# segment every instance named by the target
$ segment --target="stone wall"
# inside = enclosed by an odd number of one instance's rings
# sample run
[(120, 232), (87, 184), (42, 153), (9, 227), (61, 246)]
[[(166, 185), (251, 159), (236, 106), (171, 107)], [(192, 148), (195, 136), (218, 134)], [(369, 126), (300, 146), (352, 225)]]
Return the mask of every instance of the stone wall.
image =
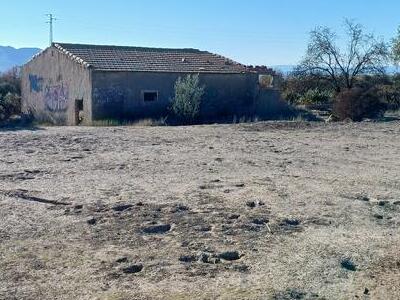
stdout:
[[(136, 119), (151, 117), (155, 118), (166, 115), (172, 99), (174, 96), (174, 86), (177, 79), (181, 76), (186, 76), (186, 74), (170, 73), (157, 73), (143, 72), (139, 73), (131, 72), (107, 72), (93, 71), (92, 75), (93, 81), (93, 119), (121, 118)], [(254, 110), (255, 97), (257, 93), (258, 74), (200, 74), (200, 81), (206, 88), (204, 97), (201, 108), (201, 116), (203, 119), (214, 118), (226, 115), (242, 115), (250, 113)], [(157, 91), (158, 95), (157, 101), (148, 102), (144, 101), (143, 94), (146, 91)]]
[(75, 100), (83, 99), (84, 116), (84, 123), (91, 124), (91, 87), (90, 70), (73, 61), (64, 54), (52, 47), (45, 50), (25, 65), (22, 70), (22, 105), (25, 112), (30, 111), (34, 114), (36, 118), (42, 121), (63, 125), (75, 125), (76, 121), (75, 106)]

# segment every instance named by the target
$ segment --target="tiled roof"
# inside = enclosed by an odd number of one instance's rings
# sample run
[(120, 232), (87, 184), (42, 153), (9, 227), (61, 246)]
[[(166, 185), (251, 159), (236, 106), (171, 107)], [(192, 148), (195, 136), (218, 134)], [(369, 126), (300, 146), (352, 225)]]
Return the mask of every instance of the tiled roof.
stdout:
[(149, 72), (171, 72), (194, 73), (239, 73), (250, 72), (246, 66), (233, 61), (222, 56), (194, 49), (174, 49), (152, 48), (117, 46), (93, 45), (58, 43), (54, 43), (53, 46), (70, 57), (77, 62), (85, 66), (100, 70), (109, 71), (126, 71)]

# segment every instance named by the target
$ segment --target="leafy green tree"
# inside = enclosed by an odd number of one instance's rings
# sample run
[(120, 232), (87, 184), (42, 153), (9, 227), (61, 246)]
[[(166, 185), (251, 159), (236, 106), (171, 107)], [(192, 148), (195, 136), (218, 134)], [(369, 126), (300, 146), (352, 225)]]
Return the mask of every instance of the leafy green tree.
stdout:
[(183, 78), (179, 77), (175, 84), (175, 96), (172, 103), (172, 109), (174, 113), (179, 119), (185, 123), (191, 123), (195, 121), (198, 117), (200, 112), (200, 107), (205, 88), (204, 86), (200, 86), (199, 75), (188, 75)]

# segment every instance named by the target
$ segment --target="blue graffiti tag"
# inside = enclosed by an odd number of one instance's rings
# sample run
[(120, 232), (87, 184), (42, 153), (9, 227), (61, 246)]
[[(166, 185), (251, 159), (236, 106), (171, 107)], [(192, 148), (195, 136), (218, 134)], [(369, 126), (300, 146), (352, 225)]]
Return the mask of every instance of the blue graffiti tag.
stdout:
[(44, 99), (46, 107), (51, 111), (63, 111), (67, 109), (68, 105), (68, 89), (66, 85), (62, 84), (58, 85), (50, 86), (46, 86)]
[(93, 97), (95, 100), (95, 102), (104, 104), (111, 103), (119, 103), (124, 102), (124, 97), (125, 99), (124, 93), (121, 89), (114, 87), (108, 87), (106, 88), (95, 88), (93, 92)]
[(30, 89), (31, 93), (32, 91), (37, 92), (41, 92), (42, 90), (42, 88), (43, 78), (38, 76), (38, 75), (29, 74)]

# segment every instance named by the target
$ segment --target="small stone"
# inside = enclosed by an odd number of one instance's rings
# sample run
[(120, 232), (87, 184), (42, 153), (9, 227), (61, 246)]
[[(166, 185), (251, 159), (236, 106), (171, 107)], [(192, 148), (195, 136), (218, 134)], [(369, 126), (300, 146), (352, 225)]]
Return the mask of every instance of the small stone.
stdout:
[(400, 205), (400, 201), (396, 201), (392, 204), (396, 205)]
[(229, 219), (232, 220), (239, 219), (240, 217), (240, 215), (238, 214), (233, 214), (229, 216)]
[(179, 261), (186, 263), (191, 263), (197, 261), (197, 257), (194, 255), (183, 255), (179, 257)]
[(388, 201), (382, 201), (382, 200), (378, 202), (378, 206), (381, 206), (382, 207), (386, 205), (387, 203), (388, 205)]
[(343, 260), (342, 258), (341, 264), (342, 268), (343, 268), (350, 271), (356, 271), (356, 266), (352, 260), (348, 258), (344, 258)]
[(121, 212), (129, 209), (133, 207), (133, 205), (129, 204), (122, 204), (114, 206), (113, 205), (112, 210), (113, 210), (117, 212)]
[(246, 202), (246, 205), (250, 208), (255, 208), (256, 206), (256, 202), (254, 201), (250, 201)]
[(284, 223), (290, 226), (296, 226), (300, 225), (300, 221), (296, 219), (290, 218), (286, 218), (288, 219), (284, 219)]
[(124, 263), (128, 262), (128, 258), (126, 257), (120, 257), (122, 258), (118, 258), (116, 261), (116, 263)]
[(149, 234), (163, 234), (171, 230), (171, 225), (169, 224), (165, 224), (161, 225), (158, 225), (150, 226), (143, 228), (143, 232)]
[(179, 204), (173, 209), (172, 210), (173, 213), (184, 212), (189, 210), (189, 207), (186, 206), (181, 204)]
[(237, 260), (240, 259), (240, 255), (238, 251), (228, 251), (220, 253), (218, 257), (224, 260), (231, 261)]
[(382, 215), (376, 214), (375, 213), (374, 217), (379, 220), (383, 220), (384, 217)]
[(75, 205), (73, 208), (76, 210), (80, 210), (83, 209), (83, 205)]
[(206, 253), (201, 253), (199, 257), (199, 261), (205, 263), (209, 263), (209, 261), (210, 255)]
[(86, 220), (87, 224), (91, 225), (95, 225), (97, 222), (97, 221), (93, 216), (91, 219), (90, 217), (87, 221)]
[(369, 289), (367, 288), (365, 288), (364, 293), (364, 295), (368, 295), (369, 293)]
[(252, 222), (253, 224), (260, 225), (264, 225), (270, 222), (269, 221), (269, 220), (265, 218), (255, 218)]
[(126, 268), (123, 268), (122, 271), (123, 273), (128, 274), (132, 274), (141, 272), (143, 268), (143, 265), (141, 264), (134, 264), (136, 265), (132, 265)]
[(218, 257), (212, 257), (210, 258), (208, 263), (211, 264), (217, 264), (221, 263), (221, 259)]

